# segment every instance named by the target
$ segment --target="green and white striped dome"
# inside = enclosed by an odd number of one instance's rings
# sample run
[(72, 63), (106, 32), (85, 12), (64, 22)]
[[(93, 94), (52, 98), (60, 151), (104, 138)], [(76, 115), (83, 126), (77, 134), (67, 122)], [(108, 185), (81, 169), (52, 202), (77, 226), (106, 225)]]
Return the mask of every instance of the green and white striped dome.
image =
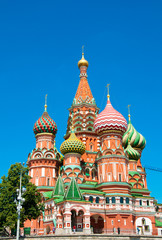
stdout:
[(130, 139), (128, 142), (128, 145), (126, 149), (125, 150), (127, 153), (130, 160), (138, 160), (140, 157), (140, 155), (138, 151), (137, 151), (133, 148), (132, 147), (130, 144)]
[(128, 125), (127, 130), (124, 134), (122, 139), (122, 143), (125, 149), (127, 148), (128, 144), (128, 140), (130, 140), (130, 144), (133, 148), (137, 148), (138, 149), (143, 150), (146, 144), (146, 140), (145, 139), (141, 134), (137, 132), (135, 128), (133, 126), (130, 119), (130, 115), (129, 117), (129, 121)]

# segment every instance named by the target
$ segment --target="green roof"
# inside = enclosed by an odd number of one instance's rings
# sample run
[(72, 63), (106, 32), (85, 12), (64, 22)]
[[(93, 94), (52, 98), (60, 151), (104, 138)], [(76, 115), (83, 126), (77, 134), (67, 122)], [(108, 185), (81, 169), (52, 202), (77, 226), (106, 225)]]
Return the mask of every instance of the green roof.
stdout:
[(46, 191), (48, 192), (44, 192), (42, 193), (45, 198), (51, 198), (52, 196), (53, 191)]
[(65, 199), (68, 200), (82, 200), (82, 196), (80, 190), (76, 181), (75, 180), (74, 175), (71, 180), (70, 185), (69, 185), (67, 190), (65, 194)]
[(104, 195), (105, 193), (101, 191), (94, 190), (82, 189), (80, 191), (82, 194), (87, 193), (98, 195), (99, 194), (100, 195)]
[(106, 193), (105, 196), (120, 196), (131, 197), (131, 195), (122, 193)]
[(90, 185), (88, 184), (95, 185), (97, 184), (97, 182), (90, 181), (86, 181), (86, 182), (83, 183), (85, 184), (87, 184)]
[(65, 191), (64, 186), (63, 180), (62, 179), (60, 175), (59, 176), (56, 183), (53, 193), (53, 196), (64, 196)]
[(156, 218), (155, 221), (155, 225), (158, 227), (162, 227), (162, 222), (157, 220)]
[(60, 196), (55, 199), (54, 200), (55, 203), (58, 203), (64, 201), (64, 197), (62, 196)]
[(143, 188), (144, 189), (131, 189), (131, 192), (149, 192), (149, 193), (151, 192), (147, 189)]
[(126, 182), (104, 182), (99, 184), (95, 187), (99, 187), (105, 185), (126, 185), (130, 186), (130, 184)]

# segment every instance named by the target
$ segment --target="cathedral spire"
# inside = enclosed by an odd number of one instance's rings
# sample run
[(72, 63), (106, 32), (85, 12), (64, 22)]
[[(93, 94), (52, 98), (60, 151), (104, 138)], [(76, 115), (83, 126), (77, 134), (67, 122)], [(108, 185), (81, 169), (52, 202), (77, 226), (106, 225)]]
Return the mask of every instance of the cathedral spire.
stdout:
[(88, 77), (87, 74), (88, 62), (84, 57), (84, 47), (82, 47), (82, 57), (80, 61), (78, 62), (78, 66), (80, 70), (80, 80), (78, 88), (74, 99), (73, 104), (89, 103), (94, 104), (95, 104), (95, 101), (92, 94), (87, 78)]

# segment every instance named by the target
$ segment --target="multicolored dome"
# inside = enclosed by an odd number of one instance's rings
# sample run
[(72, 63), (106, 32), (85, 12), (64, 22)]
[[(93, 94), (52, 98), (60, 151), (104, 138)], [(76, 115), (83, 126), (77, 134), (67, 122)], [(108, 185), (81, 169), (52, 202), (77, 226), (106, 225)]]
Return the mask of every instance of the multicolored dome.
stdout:
[(132, 147), (130, 144), (130, 140), (129, 140), (127, 148), (125, 150), (127, 153), (130, 160), (138, 160), (140, 157), (140, 155), (138, 151), (137, 151), (133, 148)]
[(113, 108), (109, 99), (108, 98), (107, 104), (105, 108), (97, 117), (94, 123), (94, 127), (96, 132), (99, 134), (110, 131), (114, 131), (114, 130), (119, 132), (123, 134), (126, 130), (127, 126), (127, 122), (125, 118), (117, 111)]
[(48, 111), (44, 111), (43, 115), (38, 119), (34, 125), (33, 130), (35, 134), (35, 135), (39, 133), (51, 133), (55, 135), (57, 132), (57, 126), (53, 119), (51, 118), (50, 117), (48, 113), (46, 112)]
[(130, 140), (130, 144), (133, 148), (142, 149), (140, 150), (144, 149), (145, 145), (146, 145), (146, 141), (144, 137), (139, 133), (136, 130), (131, 123), (130, 117), (129, 115), (129, 120), (127, 130), (124, 134), (123, 137), (122, 142), (125, 149), (128, 145), (128, 141)]
[(80, 153), (82, 155), (85, 151), (85, 146), (82, 141), (77, 138), (74, 132), (75, 131), (72, 131), (70, 137), (61, 144), (60, 150), (62, 154), (71, 153), (69, 152), (74, 153)]

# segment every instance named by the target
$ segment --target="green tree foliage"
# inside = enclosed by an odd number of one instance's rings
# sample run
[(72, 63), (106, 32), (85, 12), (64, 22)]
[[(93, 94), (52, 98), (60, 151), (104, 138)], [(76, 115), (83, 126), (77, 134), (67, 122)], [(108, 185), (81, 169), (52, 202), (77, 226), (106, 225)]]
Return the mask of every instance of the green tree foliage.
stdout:
[(23, 226), (24, 221), (28, 219), (31, 220), (31, 219), (35, 219), (39, 217), (41, 213), (41, 210), (43, 210), (43, 206), (41, 202), (41, 195), (37, 190), (36, 186), (30, 182), (30, 177), (28, 174), (28, 168), (23, 166), (17, 163), (12, 165), (11, 166), (8, 172), (8, 177), (4, 176), (0, 179), (2, 179), (2, 183), (0, 183), (0, 231), (3, 231), (5, 228), (5, 232), (7, 228), (14, 229), (16, 228), (17, 220), (17, 215), (16, 204), (14, 200), (17, 198), (17, 193), (16, 189), (18, 189), (20, 185), (20, 174), (22, 171), (22, 187), (25, 187), (26, 189), (25, 193), (23, 193), (23, 198), (25, 198), (25, 201), (22, 206), (21, 213), (21, 226)]

